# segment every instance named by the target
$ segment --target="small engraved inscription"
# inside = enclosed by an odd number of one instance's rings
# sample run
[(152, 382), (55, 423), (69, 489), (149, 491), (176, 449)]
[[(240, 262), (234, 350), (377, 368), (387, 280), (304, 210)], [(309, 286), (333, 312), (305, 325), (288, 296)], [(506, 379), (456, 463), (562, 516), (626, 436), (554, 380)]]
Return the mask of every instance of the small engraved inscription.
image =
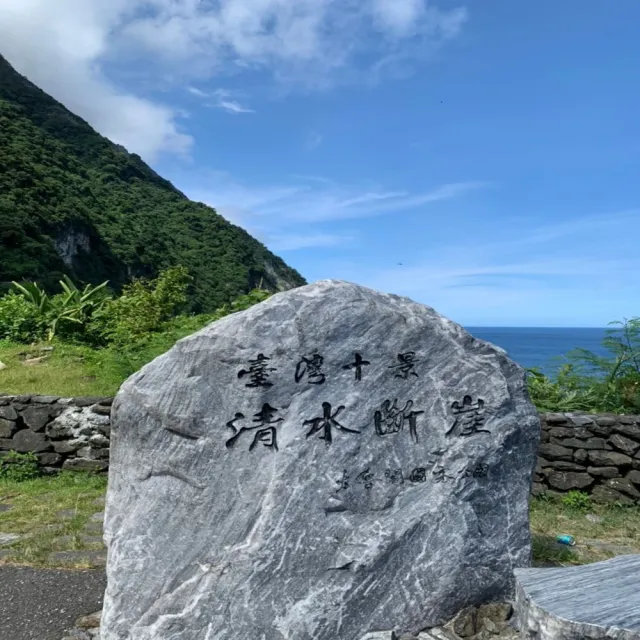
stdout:
[(455, 417), (455, 421), (451, 428), (447, 431), (447, 435), (456, 435), (466, 437), (475, 435), (481, 433), (490, 433), (490, 431), (481, 428), (484, 424), (485, 419), (484, 412), (484, 400), (479, 399), (474, 403), (470, 395), (465, 395), (462, 402), (454, 401), (451, 406)]
[(253, 425), (237, 427), (236, 422), (245, 420), (244, 414), (237, 412), (232, 420), (228, 422), (226, 426), (234, 431), (234, 435), (226, 441), (226, 447), (230, 449), (234, 447), (243, 433), (254, 432), (254, 438), (248, 450), (252, 451), (258, 443), (275, 451), (278, 450), (276, 425), (285, 420), (282, 418), (274, 418), (278, 410), (265, 403), (260, 411), (253, 416)]
[(417, 372), (415, 370), (415, 365), (417, 364), (416, 353), (412, 351), (397, 354), (398, 363), (390, 366), (389, 369), (395, 370), (395, 377), (407, 380), (410, 376), (419, 377)]
[(317, 385), (324, 384), (326, 377), (322, 370), (324, 359), (319, 353), (315, 352), (309, 356), (302, 356), (296, 367), (295, 378), (296, 383), (299, 383), (306, 377), (309, 384)]
[(355, 362), (342, 366), (343, 370), (349, 370), (353, 369), (355, 372), (355, 381), (362, 381), (362, 375), (363, 367), (368, 366), (372, 363), (363, 359), (360, 353), (355, 353)]
[(302, 426), (312, 426), (306, 435), (307, 439), (316, 433), (321, 432), (320, 439), (326, 440), (327, 445), (331, 443), (333, 438), (332, 433), (332, 428), (349, 433), (358, 434), (362, 432), (348, 428), (338, 422), (337, 418), (345, 408), (345, 406), (340, 406), (332, 413), (333, 409), (331, 404), (327, 402), (322, 402), (323, 416), (304, 421)]
[(249, 361), (249, 369), (243, 369), (237, 373), (239, 380), (248, 377), (250, 381), (244, 386), (253, 388), (260, 387), (264, 387), (268, 388), (274, 385), (269, 381), (270, 373), (278, 370), (274, 367), (269, 367), (270, 358), (260, 352), (255, 359)]

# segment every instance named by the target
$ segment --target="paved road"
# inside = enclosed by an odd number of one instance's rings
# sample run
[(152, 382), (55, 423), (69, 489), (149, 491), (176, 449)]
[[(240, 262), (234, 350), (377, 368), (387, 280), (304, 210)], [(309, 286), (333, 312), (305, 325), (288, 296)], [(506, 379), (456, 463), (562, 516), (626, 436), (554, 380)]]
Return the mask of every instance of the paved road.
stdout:
[(59, 640), (72, 628), (77, 617), (97, 611), (101, 608), (104, 591), (106, 587), (106, 577), (103, 570), (90, 570), (86, 571), (37, 569), (7, 565), (0, 565), (0, 640)]

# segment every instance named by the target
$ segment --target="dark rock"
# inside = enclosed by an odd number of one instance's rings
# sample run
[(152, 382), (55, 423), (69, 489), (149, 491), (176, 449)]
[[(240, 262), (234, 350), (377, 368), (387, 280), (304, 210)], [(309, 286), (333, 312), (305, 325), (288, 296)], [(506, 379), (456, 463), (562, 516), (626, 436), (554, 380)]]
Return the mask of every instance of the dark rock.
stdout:
[(551, 443), (561, 446), (576, 449), (604, 449), (606, 445), (605, 439), (597, 438), (592, 437), (586, 440), (581, 440), (576, 438), (564, 439), (559, 439), (551, 437)]
[(31, 397), (31, 402), (39, 404), (52, 404), (58, 401), (60, 396), (43, 396), (37, 395)]
[(597, 485), (591, 492), (592, 499), (598, 503), (619, 503), (625, 505), (631, 505), (635, 502), (630, 498), (608, 486), (604, 485)]
[(540, 438), (540, 442), (543, 443), (549, 442), (550, 438), (550, 434), (547, 430), (543, 429), (544, 430), (541, 430)]
[(549, 429), (550, 435), (555, 438), (574, 438), (587, 439), (592, 437), (592, 433), (588, 429), (581, 427), (554, 427)]
[(103, 449), (95, 450), (93, 451), (93, 455), (95, 459), (102, 460), (109, 460), (110, 456), (110, 450), (109, 448), (105, 448)]
[(10, 438), (0, 438), (0, 450), (11, 450), (14, 448), (13, 445), (13, 440)]
[(52, 449), (52, 444), (48, 441), (43, 433), (34, 432), (29, 429), (24, 429), (17, 432), (12, 438), (13, 446), (12, 448), (19, 452), (44, 452)]
[(63, 464), (63, 469), (70, 470), (104, 471), (108, 468), (108, 464), (104, 461), (81, 458), (68, 458)]
[(612, 433), (612, 428), (607, 426), (602, 426), (595, 423), (588, 427), (590, 432), (597, 436), (604, 437), (608, 437)]
[(26, 426), (30, 428), (33, 431), (40, 431), (44, 429), (47, 424), (51, 419), (51, 412), (49, 407), (45, 405), (31, 405), (21, 412), (21, 416)]
[(546, 443), (539, 446), (539, 454), (550, 460), (564, 460), (571, 461), (573, 458), (573, 453), (571, 449), (556, 444)]
[(639, 416), (629, 416), (621, 415), (619, 416), (618, 417), (618, 422), (623, 425), (632, 425), (637, 424), (639, 420)]
[(63, 457), (57, 453), (52, 452), (38, 453), (37, 455), (40, 465), (47, 466), (52, 466), (60, 463)]
[(621, 451), (627, 455), (632, 456), (640, 449), (640, 443), (633, 440), (617, 433), (610, 436), (609, 441), (615, 448)]
[(617, 424), (617, 418), (612, 415), (601, 415), (596, 418), (596, 423), (601, 426), (606, 427), (611, 427)]
[(606, 485), (614, 490), (629, 496), (637, 500), (640, 499), (640, 492), (628, 479), (613, 478), (606, 481)]
[(631, 482), (635, 485), (640, 486), (640, 471), (638, 470), (632, 470), (627, 474), (626, 479)]
[(590, 475), (598, 477), (609, 478), (621, 477), (621, 473), (617, 467), (588, 467), (587, 471)]
[(75, 627), (82, 629), (91, 629), (99, 627), (101, 618), (102, 610), (94, 613), (87, 615), (82, 616), (76, 620)]
[(564, 424), (569, 422), (568, 418), (563, 414), (552, 413), (548, 414), (545, 414), (544, 418), (546, 423), (550, 425), (560, 424)]
[(114, 399), (113, 397), (106, 397), (97, 404), (99, 404), (105, 406), (112, 406)]
[(538, 482), (533, 482), (531, 492), (533, 496), (538, 496), (542, 495), (546, 492), (546, 488), (545, 485)]
[(569, 472), (556, 471), (554, 470), (546, 476), (551, 487), (564, 491), (568, 491), (574, 489), (583, 489), (590, 486), (594, 483), (594, 479), (587, 473)]
[(91, 411), (97, 414), (102, 415), (110, 415), (111, 411), (111, 407), (98, 404), (95, 405), (91, 407)]
[(15, 397), (15, 402), (19, 403), (26, 404), (30, 403), (32, 395), (19, 395)]
[(3, 419), (13, 421), (17, 420), (18, 414), (12, 406), (0, 406), (0, 419)]
[(634, 439), (635, 440), (640, 441), (640, 425), (619, 424), (613, 429), (617, 432)]
[(80, 448), (84, 446), (86, 443), (80, 440), (63, 440), (52, 442), (53, 448), (55, 452), (63, 454), (68, 454), (76, 451)]
[(594, 466), (631, 466), (632, 460), (629, 456), (621, 453), (610, 451), (592, 450), (588, 452), (588, 457)]
[(104, 435), (108, 438), (110, 438), (111, 433), (111, 429), (110, 425), (96, 425), (96, 430)]
[(92, 405), (98, 404), (102, 404), (107, 401), (111, 400), (113, 399), (105, 397), (99, 396), (89, 396), (85, 397), (78, 397), (73, 399), (73, 404), (78, 407), (88, 407)]
[(17, 430), (17, 425), (14, 421), (2, 418), (0, 418), (0, 438), (11, 438)]
[(569, 471), (574, 471), (585, 472), (587, 467), (571, 462), (562, 460), (560, 461), (551, 461), (546, 464), (548, 468), (544, 471), (550, 472), (554, 470)]
[(586, 450), (580, 449), (575, 451), (574, 452), (573, 457), (574, 461), (580, 464), (584, 464), (587, 460), (588, 455)]
[(594, 416), (590, 415), (578, 414), (579, 415), (572, 414), (568, 414), (569, 421), (576, 426), (581, 427), (589, 425), (593, 425), (595, 423)]

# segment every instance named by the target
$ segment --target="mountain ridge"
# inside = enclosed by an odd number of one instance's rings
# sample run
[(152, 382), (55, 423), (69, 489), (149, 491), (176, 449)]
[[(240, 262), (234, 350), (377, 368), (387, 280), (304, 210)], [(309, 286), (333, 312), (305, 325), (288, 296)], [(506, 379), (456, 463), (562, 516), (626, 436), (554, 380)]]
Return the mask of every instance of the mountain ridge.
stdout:
[(20, 74), (0, 54), (0, 284), (23, 279), (37, 280), (51, 290), (64, 273), (82, 282), (98, 283), (108, 279), (116, 290), (134, 277), (155, 277), (162, 269), (182, 263), (195, 279), (189, 296), (192, 311), (210, 311), (260, 284), (273, 292), (306, 284), (303, 277), (244, 230), (228, 222), (211, 207), (190, 200), (169, 181), (159, 175), (140, 158), (96, 132), (91, 126)]

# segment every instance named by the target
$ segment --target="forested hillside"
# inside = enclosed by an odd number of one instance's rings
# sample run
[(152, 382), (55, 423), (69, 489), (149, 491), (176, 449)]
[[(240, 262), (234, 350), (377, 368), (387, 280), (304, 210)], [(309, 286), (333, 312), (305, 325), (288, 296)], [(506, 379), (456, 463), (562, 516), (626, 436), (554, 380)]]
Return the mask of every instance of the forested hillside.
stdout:
[(179, 264), (185, 266), (194, 279), (189, 301), (192, 311), (210, 311), (263, 283), (271, 291), (305, 284), (302, 277), (243, 230), (229, 223), (208, 206), (190, 201), (170, 183), (159, 176), (138, 157), (99, 135), (86, 123), (19, 74), (0, 55), (0, 288), (13, 280), (33, 279), (53, 288), (64, 272), (79, 281), (98, 283), (108, 279), (116, 289), (135, 276), (156, 276), (162, 269)]

